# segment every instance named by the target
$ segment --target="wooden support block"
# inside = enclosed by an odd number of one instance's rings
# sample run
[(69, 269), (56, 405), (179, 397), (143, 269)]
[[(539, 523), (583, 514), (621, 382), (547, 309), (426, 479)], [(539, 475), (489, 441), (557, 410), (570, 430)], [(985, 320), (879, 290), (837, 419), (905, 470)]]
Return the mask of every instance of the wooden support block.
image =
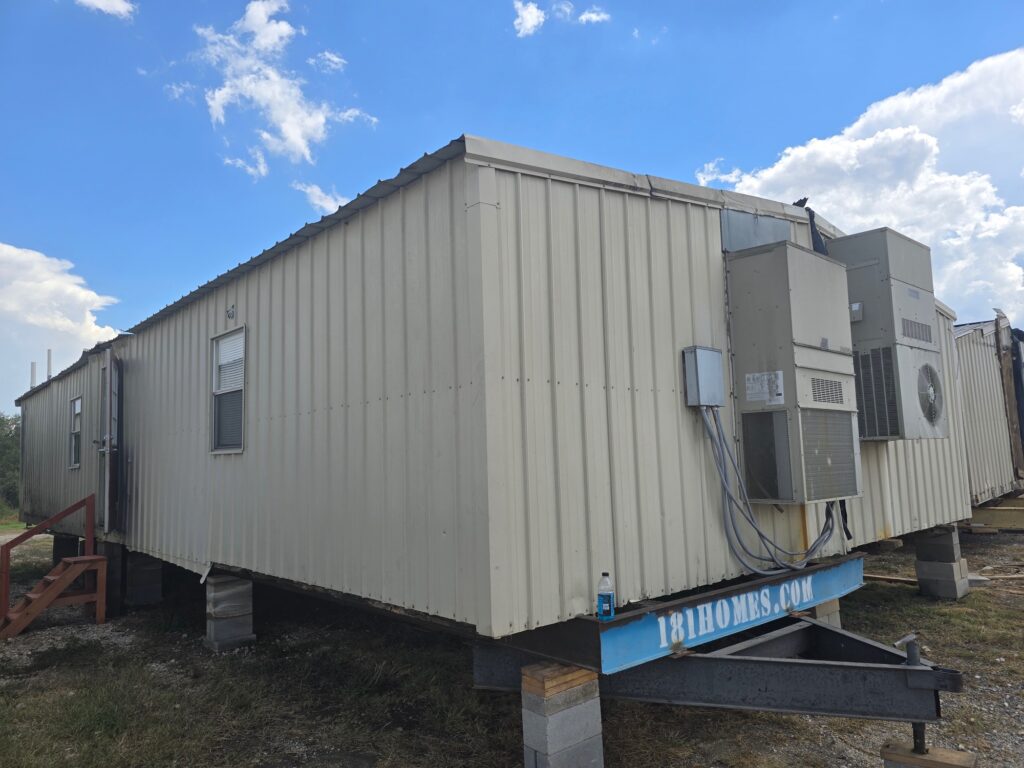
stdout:
[(893, 583), (913, 585), (917, 585), (917, 578), (912, 578), (880, 574), (871, 574), (865, 573), (863, 577), (865, 581), (872, 581)]
[(546, 698), (597, 679), (597, 673), (587, 669), (555, 663), (541, 663), (524, 667), (522, 671), (522, 691)]
[(977, 755), (973, 753), (931, 747), (927, 753), (923, 755), (913, 752), (912, 744), (902, 743), (888, 743), (881, 748), (881, 756), (886, 766), (913, 768), (974, 768), (977, 764)]
[(960, 524), (959, 528), (960, 532), (979, 535), (996, 535), (1000, 532), (998, 528), (983, 525), (969, 524)]

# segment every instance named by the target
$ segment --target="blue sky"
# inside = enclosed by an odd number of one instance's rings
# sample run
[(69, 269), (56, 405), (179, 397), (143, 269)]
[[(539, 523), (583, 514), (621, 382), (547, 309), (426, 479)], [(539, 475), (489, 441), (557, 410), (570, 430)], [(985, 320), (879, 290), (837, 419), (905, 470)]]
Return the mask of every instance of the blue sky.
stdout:
[(262, 2), (157, 2), (153, 0), (5, 0), (0, 12), (0, 411), (27, 387), (28, 363), (53, 346), (58, 370), (111, 328), (124, 328), (323, 214), (303, 190), (315, 185), (333, 202), (353, 195), (462, 133), (473, 133), (640, 172), (714, 184), (787, 200), (808, 194), (819, 213), (849, 230), (887, 223), (929, 242), (936, 251), (940, 296), (969, 320), (988, 315), (996, 302), (1013, 315), (1024, 311), (1024, 177), (1024, 9), (1020, 2), (669, 2), (536, 3)]

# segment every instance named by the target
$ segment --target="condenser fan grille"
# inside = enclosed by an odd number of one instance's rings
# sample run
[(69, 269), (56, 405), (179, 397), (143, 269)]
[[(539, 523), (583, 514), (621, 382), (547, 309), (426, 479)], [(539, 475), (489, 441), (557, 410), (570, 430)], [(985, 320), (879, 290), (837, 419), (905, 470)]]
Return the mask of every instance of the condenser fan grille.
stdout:
[(942, 388), (939, 375), (935, 368), (927, 364), (920, 366), (918, 377), (918, 385), (919, 401), (922, 412), (929, 424), (936, 424), (942, 413), (943, 403)]

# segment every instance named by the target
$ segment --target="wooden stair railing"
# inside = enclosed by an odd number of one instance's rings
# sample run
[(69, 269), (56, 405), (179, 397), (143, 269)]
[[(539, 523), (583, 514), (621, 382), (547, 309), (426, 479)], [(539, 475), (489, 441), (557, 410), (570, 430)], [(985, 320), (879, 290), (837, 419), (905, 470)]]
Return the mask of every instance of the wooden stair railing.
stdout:
[[(57, 514), (34, 526), (0, 547), (0, 639), (10, 638), (18, 634), (47, 608), (53, 606), (95, 603), (96, 623), (105, 623), (107, 562), (105, 557), (95, 555), (95, 495), (90, 495)], [(85, 509), (85, 556), (65, 558), (14, 605), (10, 607), (10, 576), (11, 552), (14, 547), (51, 528), (57, 523), (82, 509)], [(85, 575), (86, 588), (66, 592), (79, 577)], [(96, 577), (88, 578), (94, 572)]]

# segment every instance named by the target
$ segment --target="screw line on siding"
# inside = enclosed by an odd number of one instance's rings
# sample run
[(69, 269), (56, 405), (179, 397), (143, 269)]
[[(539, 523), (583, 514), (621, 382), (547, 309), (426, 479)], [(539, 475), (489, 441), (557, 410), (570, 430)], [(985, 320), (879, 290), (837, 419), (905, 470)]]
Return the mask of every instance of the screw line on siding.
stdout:
[(523, 486), (522, 522), (524, 529), (524, 542), (527, 567), (526, 580), (526, 626), (531, 628), (535, 626), (533, 596), (534, 596), (533, 579), (538, 570), (534, 561), (536, 553), (531, 540), (532, 527), (531, 523), (529, 455), (528, 448), (529, 436), (525, 382), (526, 378), (525, 323), (524, 319), (525, 307), (524, 282), (523, 232), (521, 174), (517, 172), (514, 176), (515, 184), (516, 221), (517, 311), (519, 370), (520, 427), (521, 431), (520, 457)]
[[(591, 491), (590, 482), (587, 420), (585, 390), (585, 386), (578, 386), (578, 393), (581, 429), (582, 475), (584, 502), (584, 519), (588, 584), (587, 585), (589, 602), (596, 605), (596, 588), (593, 577), (595, 573), (593, 560), (596, 548), (591, 523)], [(585, 374), (584, 357), (584, 340), (583, 279), (581, 263), (581, 236), (579, 194), (581, 185), (573, 183), (573, 207), (574, 249), (576, 296), (578, 369), (580, 382), (584, 381)]]
[(607, 225), (605, 213), (606, 193), (603, 187), (599, 189), (598, 226), (600, 234), (599, 245), (601, 268), (601, 293), (602, 305), (606, 311), (602, 312), (603, 343), (604, 390), (606, 417), (606, 436), (608, 447), (608, 462), (611, 521), (610, 533), (612, 544), (613, 573), (620, 574), (616, 579), (621, 579), (620, 568), (620, 543), (616, 531), (615, 519), (617, 515), (616, 494), (617, 479), (614, 471), (615, 463), (615, 443), (612, 427), (613, 422), (611, 396), (609, 387), (610, 381), (609, 346), (609, 322), (607, 308), (609, 304), (607, 271), (607, 257), (605, 245), (607, 241)]
[(639, 594), (645, 598), (648, 594), (648, 588), (645, 565), (646, 559), (643, 522), (644, 502), (642, 495), (642, 487), (643, 481), (640, 462), (640, 438), (638, 432), (639, 415), (637, 405), (637, 370), (636, 349), (638, 342), (636, 325), (634, 321), (635, 303), (633, 294), (635, 282), (633, 256), (630, 238), (631, 233), (630, 198), (628, 194), (621, 194), (623, 213), (623, 244), (624, 252), (626, 336), (628, 369), (628, 397), (630, 418), (631, 460), (634, 478), (633, 486), (635, 529), (635, 536), (639, 557), (634, 570), (640, 589)]
[(570, 561), (566, 556), (563, 529), (564, 502), (562, 497), (561, 466), (559, 450), (558, 399), (557, 391), (556, 360), (554, 282), (554, 252), (553, 248), (551, 178), (545, 178), (545, 219), (546, 249), (548, 322), (549, 394), (551, 401), (551, 434), (555, 509), (556, 549), (559, 557), (558, 578), (558, 615), (560, 619), (566, 618), (566, 588), (565, 569)]
[[(653, 405), (655, 433), (655, 452), (658, 482), (658, 500), (661, 552), (662, 587), (658, 592), (664, 592), (670, 584), (668, 534), (666, 527), (667, 511), (665, 507), (665, 482), (663, 468), (663, 454), (661, 440), (662, 429), (659, 399), (656, 392), (653, 398)], [(648, 304), (650, 335), (650, 353), (652, 381), (656, 388), (660, 381), (658, 374), (659, 351), (656, 344), (656, 319), (654, 310), (655, 296), (654, 272), (652, 203), (650, 198), (645, 198), (645, 205), (647, 241), (648, 282), (647, 289), (650, 299)]]

